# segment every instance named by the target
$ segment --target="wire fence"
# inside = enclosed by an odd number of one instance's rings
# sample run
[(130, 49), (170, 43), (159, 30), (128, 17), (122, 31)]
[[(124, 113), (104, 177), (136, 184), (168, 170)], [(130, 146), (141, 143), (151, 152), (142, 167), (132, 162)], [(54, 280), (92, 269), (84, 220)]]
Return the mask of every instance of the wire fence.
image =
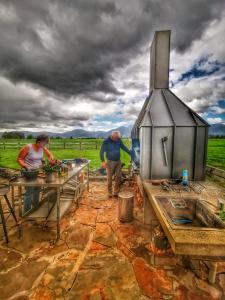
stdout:
[[(65, 141), (59, 142), (52, 142), (47, 145), (48, 149), (75, 149), (77, 150), (100, 149), (102, 142), (103, 141), (77, 141), (73, 142)], [(0, 149), (4, 150), (9, 149), (21, 149), (25, 144), (26, 146), (27, 142), (10, 142), (6, 141), (8, 142), (0, 142)]]

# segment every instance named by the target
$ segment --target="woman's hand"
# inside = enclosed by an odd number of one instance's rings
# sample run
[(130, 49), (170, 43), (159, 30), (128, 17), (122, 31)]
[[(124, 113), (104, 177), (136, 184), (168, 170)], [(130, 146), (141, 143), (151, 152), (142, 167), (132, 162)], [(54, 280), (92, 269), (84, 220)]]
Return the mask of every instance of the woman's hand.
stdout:
[(32, 168), (28, 165), (24, 165), (23, 168), (27, 171), (31, 169)]
[(102, 168), (106, 169), (107, 168), (107, 164), (104, 160), (102, 163)]
[(62, 161), (60, 160), (55, 159), (55, 161), (53, 158), (51, 161), (50, 159), (50, 164), (53, 165), (61, 164)]

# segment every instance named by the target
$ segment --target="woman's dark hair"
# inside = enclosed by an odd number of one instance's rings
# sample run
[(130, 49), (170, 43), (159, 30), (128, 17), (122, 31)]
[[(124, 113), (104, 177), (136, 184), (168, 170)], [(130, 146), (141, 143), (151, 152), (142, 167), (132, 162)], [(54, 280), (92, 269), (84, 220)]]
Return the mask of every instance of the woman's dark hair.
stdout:
[(47, 135), (43, 134), (36, 137), (36, 143), (44, 141), (44, 142), (48, 143), (49, 141), (49, 137)]

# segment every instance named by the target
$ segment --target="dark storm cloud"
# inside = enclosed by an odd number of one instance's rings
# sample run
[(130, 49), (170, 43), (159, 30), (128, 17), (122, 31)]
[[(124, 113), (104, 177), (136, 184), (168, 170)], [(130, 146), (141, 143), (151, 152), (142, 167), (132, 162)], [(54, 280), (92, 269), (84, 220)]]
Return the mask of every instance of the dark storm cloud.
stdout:
[(132, 82), (128, 82), (124, 84), (124, 88), (126, 89), (133, 88), (141, 90), (145, 90), (146, 88), (146, 87), (145, 83), (141, 83), (133, 81)]
[[(118, 1), (110, 0), (57, 0), (53, 1), (49, 0), (0, 0), (0, 75), (15, 84), (24, 82), (42, 92), (42, 98), (24, 93), (18, 95), (14, 94), (9, 102), (7, 98), (11, 92), (4, 92), (0, 89), (1, 110), (0, 115), (1, 120), (10, 121), (5, 123), (9, 125), (12, 120), (42, 123), (56, 121), (60, 121), (73, 126), (89, 119), (90, 115), (84, 113), (72, 116), (68, 113), (64, 113), (58, 102), (70, 101), (70, 97), (80, 97), (89, 101), (109, 103), (114, 101), (123, 94), (115, 84), (114, 72), (115, 68), (125, 66), (147, 46), (152, 38), (155, 30), (168, 29), (173, 30), (172, 41), (172, 47), (181, 52), (187, 49), (195, 40), (199, 39), (210, 22), (219, 18), (224, 6), (224, 0), (192, 0), (188, 1), (174, 0), (165, 1), (161, 0), (122, 0)], [(57, 99), (56, 103), (48, 102), (49, 92)], [(137, 89), (137, 84), (133, 81), (133, 87)], [(131, 82), (127, 88), (132, 88)], [(42, 99), (45, 94), (47, 99)]]
[[(41, 127), (44, 123), (46, 127), (48, 123), (58, 122), (56, 128), (61, 124), (64, 124), (64, 126), (72, 124), (75, 126), (81, 125), (82, 121), (87, 121), (90, 117), (86, 112), (74, 114), (66, 110), (61, 109), (60, 110), (58, 104), (48, 98), (41, 101), (39, 99), (30, 97), (22, 99), (21, 95), (18, 95), (18, 99), (15, 94), (13, 99), (11, 94), (10, 100), (6, 98), (1, 97), (0, 116), (0, 128), (14, 128), (18, 125), (21, 127)], [(35, 126), (31, 126), (32, 123)]]
[(164, 1), (151, 1), (147, 0), (135, 1), (128, 0), (122, 1), (89, 0), (71, 1), (51, 1), (47, 0), (37, 1), (26, 0), (18, 1), (5, 1), (0, 2), (3, 6), (2, 11), (7, 15), (0, 20), (1, 53), (0, 58), (1, 71), (14, 82), (27, 81), (63, 94), (75, 95), (87, 92), (101, 91), (105, 93), (120, 94), (113, 82), (111, 74), (114, 68), (128, 63), (129, 59), (138, 52), (140, 45), (149, 41), (154, 29), (169, 28), (174, 29), (173, 38), (173, 46), (179, 50), (185, 50), (193, 40), (200, 37), (208, 22), (219, 16), (223, 1), (218, 0), (212, 1), (199, 0), (185, 1), (176, 0)]

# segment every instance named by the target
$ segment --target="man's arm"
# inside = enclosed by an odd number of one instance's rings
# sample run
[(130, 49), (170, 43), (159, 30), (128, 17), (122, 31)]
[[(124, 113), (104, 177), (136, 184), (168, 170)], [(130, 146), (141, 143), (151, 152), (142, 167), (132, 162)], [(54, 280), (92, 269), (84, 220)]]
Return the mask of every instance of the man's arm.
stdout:
[(104, 157), (105, 149), (105, 142), (103, 142), (103, 143), (100, 150), (100, 158), (103, 163), (105, 161)]
[(130, 155), (131, 155), (131, 151), (123, 144), (122, 140), (120, 140), (120, 146), (122, 150), (123, 150)]

